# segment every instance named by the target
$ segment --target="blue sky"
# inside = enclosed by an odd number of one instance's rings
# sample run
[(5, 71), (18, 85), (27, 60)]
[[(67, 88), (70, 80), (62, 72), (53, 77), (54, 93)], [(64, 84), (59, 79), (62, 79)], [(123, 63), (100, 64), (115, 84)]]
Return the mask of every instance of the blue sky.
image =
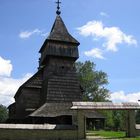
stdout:
[[(69, 1), (67, 0), (62, 0), (61, 9), (61, 16), (71, 34), (81, 43), (79, 47), (80, 56), (79, 61), (91, 60), (96, 63), (96, 68), (105, 72), (108, 74), (109, 83), (108, 88), (111, 92), (111, 99), (114, 101), (137, 101), (140, 97), (140, 54), (139, 56), (140, 48), (140, 32), (139, 28), (140, 22), (139, 16), (140, 10), (139, 6), (140, 2), (139, 0), (84, 0)], [(45, 39), (50, 31), (56, 16), (55, 12), (56, 8), (55, 0), (0, 0), (0, 103), (7, 105), (13, 102), (13, 97), (18, 87), (33, 74), (37, 71), (39, 54), (38, 52)]]

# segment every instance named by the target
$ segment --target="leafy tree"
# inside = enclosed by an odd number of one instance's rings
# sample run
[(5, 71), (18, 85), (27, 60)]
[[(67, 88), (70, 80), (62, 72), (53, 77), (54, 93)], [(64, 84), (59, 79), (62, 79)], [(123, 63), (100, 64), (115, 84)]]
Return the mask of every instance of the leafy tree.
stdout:
[(113, 129), (114, 124), (113, 119), (112, 115), (113, 117), (112, 113), (113, 115), (113, 111), (112, 110), (108, 111), (109, 110), (104, 110), (99, 112), (101, 113), (106, 117), (105, 121), (105, 125), (106, 129), (110, 129), (109, 130)]
[(127, 115), (127, 111), (117, 110), (110, 110), (108, 111), (100, 111), (103, 113), (106, 118), (106, 128), (109, 129), (117, 131), (120, 130), (126, 130), (126, 123)]
[[(108, 101), (109, 97), (110, 97), (109, 90), (104, 87), (108, 84), (107, 74), (106, 73), (102, 71), (98, 71), (96, 70), (96, 66), (93, 62), (89, 61), (85, 61), (84, 63), (80, 62), (78, 62), (75, 64), (76, 68), (79, 78), (81, 86), (83, 89), (84, 90), (83, 95), (83, 100), (86, 101), (97, 101), (99, 102), (104, 101)], [(100, 113), (103, 113), (106, 118), (106, 126), (108, 129), (121, 130), (125, 130), (126, 123), (125, 125), (126, 119), (126, 114), (128, 114), (124, 111), (114, 110), (110, 111), (100, 111)], [(138, 116), (140, 115), (140, 112), (138, 112), (139, 114)], [(139, 119), (140, 121), (140, 117), (137, 117)]]
[(109, 95), (109, 90), (105, 88), (105, 85), (109, 84), (108, 83), (107, 75), (106, 73), (102, 71), (97, 71), (95, 68), (96, 66), (93, 62), (89, 61), (85, 61), (85, 63), (79, 62), (78, 62), (75, 64), (76, 68), (79, 78), (81, 86), (83, 89), (84, 90), (83, 95), (83, 100), (86, 101), (104, 101), (108, 100), (110, 96)]
[(118, 111), (121, 113), (120, 124), (120, 130), (126, 130), (126, 123), (128, 122), (126, 122), (128, 115), (128, 111), (124, 110), (126, 111), (122, 110), (124, 111)]
[(8, 111), (6, 107), (2, 105), (0, 105), (0, 123), (2, 123), (6, 121), (8, 117)]
[(121, 118), (122, 116), (120, 111), (118, 111), (114, 110), (112, 116), (113, 114), (112, 118), (113, 116), (114, 128), (114, 129), (118, 131), (120, 128), (121, 122)]
[(125, 130), (126, 128), (126, 123), (127, 115), (127, 111), (122, 110), (124, 111), (118, 110), (114, 110), (113, 113), (113, 117), (112, 115), (114, 126), (113, 128), (116, 130)]

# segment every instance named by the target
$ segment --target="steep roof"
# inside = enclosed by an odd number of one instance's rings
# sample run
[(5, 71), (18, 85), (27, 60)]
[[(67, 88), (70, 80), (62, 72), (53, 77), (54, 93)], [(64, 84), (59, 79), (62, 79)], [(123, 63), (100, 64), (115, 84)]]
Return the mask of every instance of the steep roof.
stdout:
[(74, 38), (70, 35), (62, 19), (58, 14), (51, 30), (50, 34), (47, 39), (49, 40), (53, 40), (62, 41), (74, 43), (79, 44), (79, 42)]
[(23, 84), (24, 87), (35, 88), (42, 88), (43, 75), (41, 70), (38, 71), (28, 80)]
[(24, 88), (40, 88), (38, 89), (42, 88), (42, 80), (43, 82), (42, 71), (40, 70), (36, 73), (24, 83), (20, 86), (14, 97), (14, 98), (20, 95), (21, 94), (21, 90)]
[(45, 46), (48, 41), (57, 41), (61, 42), (72, 43), (78, 45), (80, 44), (75, 38), (71, 36), (71, 35), (68, 31), (61, 17), (59, 16), (61, 15), (57, 15), (54, 23), (50, 33), (48, 37), (41, 48), (39, 52), (41, 52), (41, 51)]

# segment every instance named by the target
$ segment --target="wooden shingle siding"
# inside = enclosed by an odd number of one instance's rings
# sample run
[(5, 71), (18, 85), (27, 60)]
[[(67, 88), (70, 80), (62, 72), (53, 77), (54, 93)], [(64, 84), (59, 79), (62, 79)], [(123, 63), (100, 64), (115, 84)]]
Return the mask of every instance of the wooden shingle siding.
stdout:
[(57, 56), (69, 57), (78, 58), (79, 56), (78, 52), (78, 48), (74, 46), (69, 46), (71, 47), (67, 46), (68, 47), (62, 46), (58, 46), (52, 45), (54, 46), (46, 46), (45, 50), (42, 54), (41, 60), (41, 64), (42, 62), (45, 58), (45, 57), (50, 55)]
[(72, 71), (68, 71), (64, 73), (60, 73), (56, 76), (57, 75), (54, 75), (48, 79), (47, 98), (47, 100), (56, 101), (81, 101), (81, 93), (80, 86), (77, 76), (76, 72)]

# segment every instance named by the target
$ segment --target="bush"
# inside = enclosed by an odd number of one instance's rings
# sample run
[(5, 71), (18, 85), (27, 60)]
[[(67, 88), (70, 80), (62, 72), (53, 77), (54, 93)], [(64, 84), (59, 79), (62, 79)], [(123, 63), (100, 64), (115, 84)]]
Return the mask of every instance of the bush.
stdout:
[(3, 123), (7, 120), (8, 116), (8, 111), (6, 107), (2, 105), (0, 105), (0, 123)]

